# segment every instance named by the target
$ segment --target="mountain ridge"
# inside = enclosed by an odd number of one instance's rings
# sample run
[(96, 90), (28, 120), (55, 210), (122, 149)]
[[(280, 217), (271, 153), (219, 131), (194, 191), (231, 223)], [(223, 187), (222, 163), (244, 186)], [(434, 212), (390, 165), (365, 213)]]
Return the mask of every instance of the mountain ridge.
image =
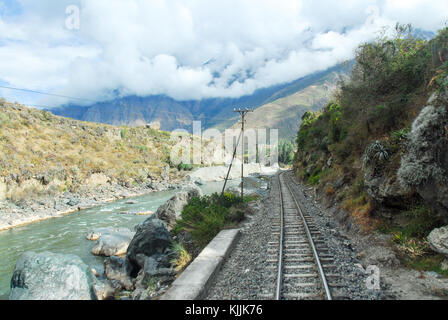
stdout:
[(234, 107), (242, 107), (257, 108), (302, 90), (331, 73), (337, 71), (347, 71), (350, 67), (350, 63), (336, 65), (326, 70), (314, 73), (291, 82), (257, 90), (254, 94), (236, 98), (211, 98), (200, 100), (178, 101), (165, 95), (157, 95), (145, 97), (129, 96), (109, 101), (96, 103), (90, 106), (70, 105), (46, 110), (56, 115), (72, 118), (78, 120), (116, 125), (127, 125), (134, 126), (154, 122), (160, 122), (161, 129), (171, 131), (177, 128), (191, 130), (193, 120), (201, 120), (203, 128), (209, 128), (214, 127), (220, 129), (231, 127), (238, 117), (233, 112)]
[[(344, 80), (348, 78), (347, 70), (343, 71), (339, 70), (330, 73), (324, 76), (303, 89), (285, 97), (275, 100), (255, 109), (253, 113), (248, 113), (246, 117), (247, 121), (247, 128), (258, 129), (279, 129), (279, 139), (291, 140), (295, 137), (300, 125), (303, 114), (307, 111), (319, 111), (330, 99), (332, 94), (336, 89), (339, 81)], [(238, 128), (240, 123), (235, 123), (231, 128)]]

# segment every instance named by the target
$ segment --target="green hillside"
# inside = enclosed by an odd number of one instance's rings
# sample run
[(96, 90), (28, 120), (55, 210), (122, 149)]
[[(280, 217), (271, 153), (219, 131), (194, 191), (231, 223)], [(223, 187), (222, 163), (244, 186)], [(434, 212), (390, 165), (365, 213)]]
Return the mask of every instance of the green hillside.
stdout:
[[(345, 68), (344, 70), (333, 71), (324, 75), (320, 78), (316, 79), (304, 88), (292, 94), (269, 103), (257, 108), (254, 112), (247, 115), (247, 127), (256, 129), (263, 128), (279, 130), (279, 138), (290, 140), (294, 138), (300, 125), (302, 115), (309, 110), (318, 111), (329, 101), (332, 93), (336, 91), (337, 83), (347, 77)], [(234, 124), (233, 128), (239, 127), (239, 124)]]
[(430, 231), (448, 221), (448, 198), (447, 194), (448, 164), (448, 28), (441, 30), (435, 38), (429, 41), (412, 38), (409, 27), (397, 26), (397, 35), (393, 38), (380, 37), (374, 42), (361, 45), (356, 52), (356, 60), (350, 80), (343, 85), (334, 98), (321, 111), (304, 113), (297, 137), (298, 151), (295, 156), (295, 172), (305, 182), (317, 188), (318, 194), (330, 203), (338, 203), (341, 209), (345, 210), (362, 232), (376, 231), (392, 234), (403, 262), (418, 269), (438, 271), (440, 256), (429, 253), (426, 237)]

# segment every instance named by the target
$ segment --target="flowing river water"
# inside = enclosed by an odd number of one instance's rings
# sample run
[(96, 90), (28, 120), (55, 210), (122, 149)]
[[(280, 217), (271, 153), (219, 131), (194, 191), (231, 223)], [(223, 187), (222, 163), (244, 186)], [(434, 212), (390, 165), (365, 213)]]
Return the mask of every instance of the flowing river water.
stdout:
[[(148, 218), (148, 216), (141, 216), (134, 214), (139, 212), (154, 211), (179, 190), (156, 192), (133, 198), (133, 203), (128, 203), (130, 199), (124, 199), (89, 209), (83, 210), (60, 217), (42, 221), (0, 232), (0, 300), (8, 299), (10, 283), (16, 260), (26, 251), (33, 251), (37, 252), (50, 251), (55, 253), (76, 254), (87, 264), (97, 270), (102, 270), (104, 257), (93, 256), (90, 251), (95, 242), (86, 240), (86, 235), (93, 229), (101, 227), (126, 227), (132, 230), (135, 225)], [(223, 184), (222, 182), (210, 182), (201, 188), (206, 195), (215, 192), (220, 192)], [(228, 186), (234, 186), (239, 184), (240, 180), (232, 180), (228, 182)]]

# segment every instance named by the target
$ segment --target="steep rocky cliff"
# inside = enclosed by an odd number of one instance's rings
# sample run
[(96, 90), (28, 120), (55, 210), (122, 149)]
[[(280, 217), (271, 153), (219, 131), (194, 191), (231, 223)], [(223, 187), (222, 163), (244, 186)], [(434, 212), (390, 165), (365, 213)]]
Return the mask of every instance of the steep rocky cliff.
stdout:
[(406, 29), (398, 26), (395, 38), (379, 38), (374, 42), (361, 45), (358, 49), (355, 64), (349, 81), (343, 83), (339, 91), (320, 112), (306, 112), (302, 117), (302, 124), (297, 136), (298, 151), (295, 156), (295, 173), (306, 183), (313, 186), (317, 195), (333, 208), (338, 216), (348, 217), (341, 220), (349, 228), (355, 227), (364, 232), (379, 232), (392, 235), (393, 244), (402, 262), (411, 267), (421, 270), (441, 271), (442, 257), (428, 246), (427, 238), (431, 231), (448, 223), (448, 55), (448, 28), (443, 29), (430, 41), (413, 38)]

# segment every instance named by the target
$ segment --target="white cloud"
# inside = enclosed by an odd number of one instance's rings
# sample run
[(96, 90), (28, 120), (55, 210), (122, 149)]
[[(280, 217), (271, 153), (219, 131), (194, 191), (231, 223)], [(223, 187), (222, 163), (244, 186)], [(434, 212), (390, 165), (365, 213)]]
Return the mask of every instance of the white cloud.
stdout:
[[(398, 0), (360, 1), (238, 0), (213, 1), (199, 0), (176, 1), (172, 0), (57, 0), (20, 0), (22, 12), (14, 16), (0, 15), (0, 80), (14, 86), (35, 89), (95, 100), (109, 99), (116, 89), (123, 95), (135, 95), (165, 94), (177, 99), (196, 99), (221, 96), (234, 97), (252, 93), (256, 89), (293, 80), (351, 58), (358, 44), (373, 39), (382, 26), (393, 26), (396, 22), (411, 23), (416, 27), (434, 31), (441, 27), (448, 14), (448, 1)], [(81, 9), (80, 30), (74, 31), (65, 29), (65, 7), (70, 4), (78, 4)], [(68, 102), (57, 98), (46, 98), (35, 102), (56, 104)], [(0, 94), (8, 95), (5, 89)]]

